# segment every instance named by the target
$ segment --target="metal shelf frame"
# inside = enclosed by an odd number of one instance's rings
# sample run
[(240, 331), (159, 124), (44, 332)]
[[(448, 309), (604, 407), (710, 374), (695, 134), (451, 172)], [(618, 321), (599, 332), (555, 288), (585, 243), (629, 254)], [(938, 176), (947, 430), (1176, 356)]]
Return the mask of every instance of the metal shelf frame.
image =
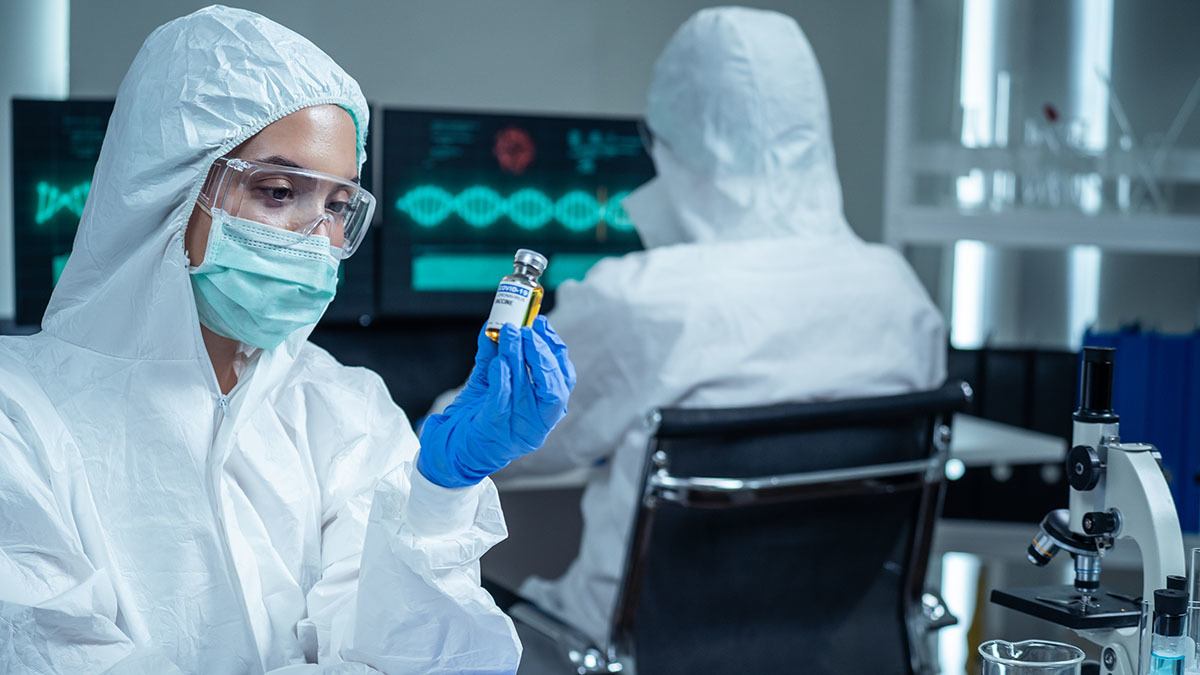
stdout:
[[(1091, 215), (1079, 211), (1019, 208), (1000, 211), (978, 210), (966, 211), (952, 205), (943, 207), (913, 203), (917, 175), (963, 173), (973, 168), (1010, 170), (1013, 159), (1026, 159), (1020, 153), (996, 148), (965, 148), (950, 142), (917, 142), (914, 137), (913, 110), (916, 10), (921, 0), (892, 0), (888, 89), (888, 106), (884, 193), (883, 241), (902, 251), (912, 245), (950, 245), (967, 239), (1013, 248), (1036, 249), (1062, 249), (1086, 244), (1110, 251), (1191, 256), (1200, 255), (1200, 214), (1106, 213)], [(1176, 150), (1164, 163), (1159, 174), (1186, 182), (1200, 182), (1200, 170), (1196, 169), (1200, 150), (1192, 148)], [(1132, 158), (1120, 154), (1081, 163), (1080, 170), (1093, 170), (1109, 176), (1132, 171)]]
[(954, 209), (931, 207), (906, 207), (893, 214), (887, 233), (887, 242), (893, 246), (950, 244), (964, 240), (974, 240), (1007, 247), (1029, 249), (1061, 249), (1081, 245), (1093, 245), (1111, 251), (1190, 256), (1200, 255), (1200, 217), (1170, 216), (1154, 214), (1104, 215), (1089, 216), (1077, 213), (1054, 211), (1015, 211), (993, 212), (985, 210), (966, 212)]

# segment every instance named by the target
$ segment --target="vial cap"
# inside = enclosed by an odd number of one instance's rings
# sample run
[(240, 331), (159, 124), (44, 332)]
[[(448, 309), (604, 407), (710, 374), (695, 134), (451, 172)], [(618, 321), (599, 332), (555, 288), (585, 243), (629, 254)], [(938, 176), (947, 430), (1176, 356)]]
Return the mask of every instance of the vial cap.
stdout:
[(1181, 591), (1186, 593), (1187, 589), (1187, 578), (1179, 575), (1168, 575), (1166, 578), (1167, 584), (1167, 588), (1171, 590)]
[(548, 263), (547, 258), (538, 252), (528, 249), (519, 249), (514, 256), (514, 262), (535, 268), (539, 274), (543, 273), (547, 267)]
[(1181, 591), (1168, 589), (1162, 589), (1154, 591), (1154, 610), (1156, 614), (1177, 615), (1182, 615), (1186, 613), (1187, 609), (1187, 594)]

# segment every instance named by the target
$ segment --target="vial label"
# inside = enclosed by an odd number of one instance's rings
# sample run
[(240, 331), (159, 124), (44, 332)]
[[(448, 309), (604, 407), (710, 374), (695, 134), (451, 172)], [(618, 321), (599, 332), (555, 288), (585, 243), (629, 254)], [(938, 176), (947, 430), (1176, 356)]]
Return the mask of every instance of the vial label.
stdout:
[(502, 282), (498, 288), (486, 327), (487, 330), (498, 330), (507, 323), (520, 327), (525, 324), (533, 294), (533, 289), (520, 284), (509, 282)]

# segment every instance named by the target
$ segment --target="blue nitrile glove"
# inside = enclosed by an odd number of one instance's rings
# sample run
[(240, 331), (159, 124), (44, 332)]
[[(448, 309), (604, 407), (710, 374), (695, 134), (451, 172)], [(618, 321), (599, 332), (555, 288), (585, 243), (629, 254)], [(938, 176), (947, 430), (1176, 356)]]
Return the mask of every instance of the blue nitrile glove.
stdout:
[(464, 389), (443, 414), (429, 416), (421, 430), (421, 448), (417, 462), (419, 472), (432, 483), (451, 488), (474, 485), (514, 460), (539, 448), (550, 432), (566, 413), (569, 395), (575, 384), (575, 370), (568, 357), (566, 346), (543, 317), (538, 317), (532, 328), (502, 327), (497, 345), (481, 332), (474, 368)]

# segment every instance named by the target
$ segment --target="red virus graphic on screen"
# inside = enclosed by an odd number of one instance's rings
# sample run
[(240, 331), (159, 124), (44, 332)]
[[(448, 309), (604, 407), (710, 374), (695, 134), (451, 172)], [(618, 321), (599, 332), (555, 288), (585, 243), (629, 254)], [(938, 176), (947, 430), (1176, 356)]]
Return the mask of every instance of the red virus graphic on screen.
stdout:
[(533, 161), (536, 155), (536, 148), (531, 137), (524, 129), (510, 126), (503, 129), (497, 133), (493, 150), (501, 168), (506, 172), (520, 176)]

